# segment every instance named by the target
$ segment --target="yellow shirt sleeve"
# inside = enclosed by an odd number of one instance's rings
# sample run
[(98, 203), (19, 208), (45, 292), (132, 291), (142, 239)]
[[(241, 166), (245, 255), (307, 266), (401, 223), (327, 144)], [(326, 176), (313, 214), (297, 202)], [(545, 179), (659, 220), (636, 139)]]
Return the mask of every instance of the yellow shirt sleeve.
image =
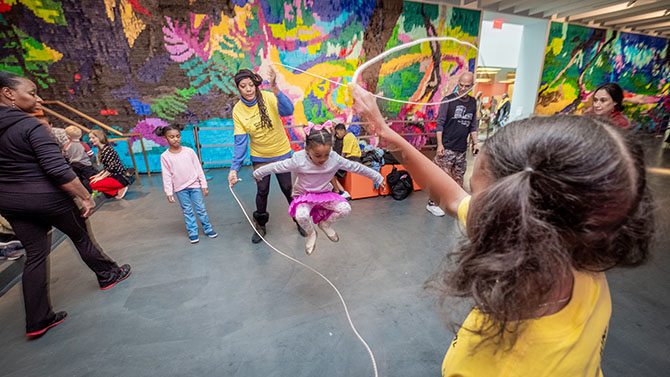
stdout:
[(351, 133), (348, 133), (344, 136), (343, 141), (342, 156), (346, 158), (347, 157), (361, 157), (362, 154), (360, 148), (357, 138)]
[(457, 211), (457, 216), (459, 221), (465, 226), (466, 224), (467, 214), (468, 214), (471, 197), (470, 195), (469, 195), (464, 198), (461, 201), (458, 206)]

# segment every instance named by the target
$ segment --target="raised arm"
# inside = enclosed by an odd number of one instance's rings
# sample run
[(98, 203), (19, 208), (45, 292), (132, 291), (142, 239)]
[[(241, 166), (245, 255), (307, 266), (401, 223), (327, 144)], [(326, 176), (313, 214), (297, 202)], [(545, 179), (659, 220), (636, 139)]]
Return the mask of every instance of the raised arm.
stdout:
[(451, 217), (456, 217), (458, 205), (462, 199), (468, 195), (449, 175), (431, 161), (402, 137), (395, 132), (385, 123), (373, 96), (356, 84), (352, 84), (352, 91), (354, 102), (354, 109), (366, 119), (371, 124), (373, 132), (387, 142), (389, 148), (394, 155), (411, 174), (413, 178), (419, 185), (427, 190), (429, 197), (448, 213)]
[(290, 99), (278, 88), (276, 81), (276, 72), (271, 68), (268, 73), (268, 79), (271, 89), (275, 95), (277, 99), (277, 104), (279, 115), (282, 117), (293, 115), (294, 110), (294, 106)]

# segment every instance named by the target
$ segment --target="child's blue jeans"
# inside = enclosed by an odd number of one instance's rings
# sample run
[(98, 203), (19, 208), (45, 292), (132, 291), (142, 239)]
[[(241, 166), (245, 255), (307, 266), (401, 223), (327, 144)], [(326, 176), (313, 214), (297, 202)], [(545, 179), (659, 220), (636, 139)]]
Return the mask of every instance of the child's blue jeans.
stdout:
[(189, 237), (198, 235), (198, 227), (194, 211), (194, 207), (205, 233), (209, 233), (213, 232), (207, 213), (204, 202), (201, 188), (187, 188), (175, 193), (182, 208)]

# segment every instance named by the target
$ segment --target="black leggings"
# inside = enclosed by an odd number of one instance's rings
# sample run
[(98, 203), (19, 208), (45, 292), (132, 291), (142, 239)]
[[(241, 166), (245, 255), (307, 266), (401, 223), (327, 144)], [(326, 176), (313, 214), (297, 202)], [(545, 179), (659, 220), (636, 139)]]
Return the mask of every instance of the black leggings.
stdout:
[[(264, 177), (261, 181), (257, 183), (256, 207), (256, 211), (261, 214), (267, 212), (267, 200), (270, 189), (270, 175)], [(275, 175), (282, 191), (288, 203), (290, 204), (292, 200), (292, 184), (291, 173), (282, 173)], [(254, 169), (256, 169), (268, 163), (253, 163)]]
[[(117, 280), (121, 270), (116, 263), (105, 256), (90, 235), (87, 227), (88, 222), (80, 216), (80, 212), (71, 199), (64, 200), (63, 195), (55, 194), (17, 194), (11, 193), (15, 202), (9, 205), (4, 200), (0, 200), (0, 208), (4, 208), (1, 213), (10, 222), (17, 237), (22, 243), (26, 251), (26, 259), (23, 275), (23, 290), (26, 315), (26, 332), (39, 331), (52, 322), (55, 316), (49, 301), (48, 287), (47, 262), (46, 258), (51, 250), (51, 244), (48, 233), (53, 225), (64, 233), (71, 239), (85, 264), (96, 274), (99, 284), (103, 286)], [(53, 206), (67, 209), (63, 212), (55, 213), (38, 209)], [(26, 210), (23, 214), (16, 211), (22, 204)], [(6, 200), (10, 199), (3, 193)]]

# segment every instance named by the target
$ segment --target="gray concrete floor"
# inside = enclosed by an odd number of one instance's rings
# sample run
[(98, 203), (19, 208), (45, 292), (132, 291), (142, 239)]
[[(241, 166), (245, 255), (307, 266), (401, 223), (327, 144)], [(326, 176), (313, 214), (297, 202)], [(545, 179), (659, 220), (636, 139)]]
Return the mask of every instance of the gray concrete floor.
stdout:
[[(188, 244), (180, 208), (164, 199), (159, 175), (142, 178), (142, 186), (134, 185), (123, 201), (108, 201), (91, 219), (96, 238), (113, 260), (133, 265), (133, 276), (109, 291), (100, 291), (93, 275), (80, 260), (70, 242), (63, 242), (50, 257), (51, 297), (55, 310), (68, 310), (69, 318), (35, 342), (24, 338), (24, 314), (20, 283), (0, 299), (0, 375), (5, 376), (337, 376), (373, 376), (369, 356), (348, 326), (341, 304), (332, 289), (314, 274), (274, 253), (268, 246), (250, 244), (251, 230), (225, 184), (227, 170), (214, 170), (206, 205), (213, 225), (220, 236), (214, 240), (203, 236), (197, 245)], [(436, 218), (425, 211), (426, 194), (417, 191), (406, 201), (378, 198), (352, 201), (352, 216), (335, 225), (342, 239), (337, 245), (320, 236), (316, 253), (309, 257), (304, 254), (304, 243), (286, 213), (287, 206), (274, 182), (271, 189), (269, 233), (267, 239), (277, 247), (322, 272), (338, 286), (348, 303), (354, 322), (376, 356), (380, 377), (439, 376), (441, 362), (453, 336), (435, 302), (436, 293), (423, 287), (462, 234), (453, 218)], [(651, 174), (649, 179), (659, 201), (659, 235), (652, 261), (641, 268), (608, 272), (613, 302), (610, 334), (604, 354), (603, 367), (605, 376), (667, 376), (670, 369), (670, 258), (668, 254), (670, 215), (670, 175)], [(648, 139), (650, 166), (670, 167), (670, 149), (660, 150), (660, 139)], [(244, 170), (236, 190), (249, 211), (253, 208), (255, 189), (248, 170)], [(446, 312), (454, 321), (461, 321), (470, 304), (454, 300)]]

